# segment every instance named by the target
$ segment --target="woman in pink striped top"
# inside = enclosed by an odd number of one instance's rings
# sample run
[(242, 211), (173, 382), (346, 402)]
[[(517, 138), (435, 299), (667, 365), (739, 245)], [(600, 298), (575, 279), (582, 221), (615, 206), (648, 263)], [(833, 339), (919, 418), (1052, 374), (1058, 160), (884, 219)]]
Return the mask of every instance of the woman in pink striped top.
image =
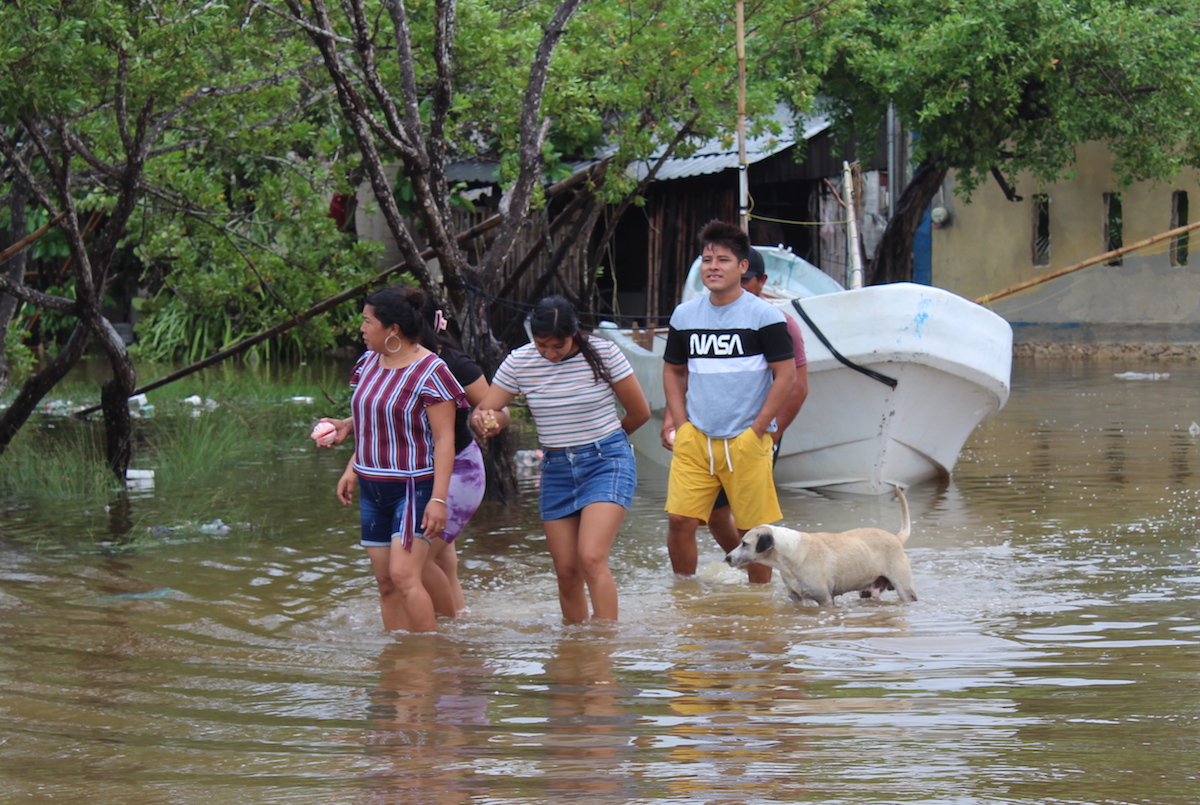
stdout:
[(343, 504), (352, 504), (355, 486), (360, 487), (361, 544), (366, 548), (378, 586), (384, 626), (388, 631), (436, 632), (435, 606), (431, 594), (446, 594), (445, 579), (431, 558), (447, 544), (440, 538), (447, 520), (446, 499), (455, 456), (454, 432), (456, 409), (467, 407), (466, 395), (443, 360), (420, 343), (421, 315), (400, 289), (393, 286), (372, 293), (364, 303), (362, 333), (368, 351), (355, 365), (350, 381), (353, 388), (351, 403), (355, 452), (337, 486), (337, 495)]

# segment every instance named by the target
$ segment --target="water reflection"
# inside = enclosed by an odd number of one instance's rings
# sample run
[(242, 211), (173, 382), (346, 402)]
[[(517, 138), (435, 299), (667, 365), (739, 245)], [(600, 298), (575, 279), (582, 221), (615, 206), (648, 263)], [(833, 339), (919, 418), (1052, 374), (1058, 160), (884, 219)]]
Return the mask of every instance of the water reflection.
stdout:
[[(665, 551), (664, 477), (648, 467), (611, 557), (624, 610), (617, 626), (563, 625), (533, 493), (509, 507), (485, 506), (461, 540), (460, 569), (471, 613), (432, 635), (383, 635), (353, 519), (331, 496), (345, 454), (303, 449), (308, 417), (297, 416), (297, 449), (241, 469), (223, 486), (190, 491), (186, 517), (163, 485), (108, 512), (4, 504), (0, 541), (0, 778), (7, 801), (138, 803), (522, 803), (969, 803), (1178, 803), (1194, 801), (1200, 641), (1200, 492), (1190, 487), (1200, 443), (1190, 432), (1200, 367), (1172, 367), (1170, 380), (1152, 385), (1119, 381), (1105, 368), (1019, 366), (1009, 407), (973, 435), (951, 481), (910, 490), (913, 530), (908, 546), (919, 603), (844, 597), (832, 609), (794, 604), (779, 587), (751, 588), (705, 540), (696, 579), (672, 579)], [(874, 524), (894, 530), (900, 516), (894, 499), (832, 498), (785, 487), (781, 499), (787, 522), (816, 531)], [(63, 534), (107, 535), (126, 527), (129, 539), (70, 538)], [(200, 528), (218, 519), (231, 526), (218, 534)]]

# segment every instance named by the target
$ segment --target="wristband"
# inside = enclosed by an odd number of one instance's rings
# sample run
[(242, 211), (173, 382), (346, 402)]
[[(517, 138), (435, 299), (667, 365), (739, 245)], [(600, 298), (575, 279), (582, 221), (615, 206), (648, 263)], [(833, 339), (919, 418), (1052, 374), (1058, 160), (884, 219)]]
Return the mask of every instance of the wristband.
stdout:
[(435, 502), (440, 503), (444, 505), (447, 505), (445, 500), (440, 498), (435, 497), (431, 497), (429, 502)]

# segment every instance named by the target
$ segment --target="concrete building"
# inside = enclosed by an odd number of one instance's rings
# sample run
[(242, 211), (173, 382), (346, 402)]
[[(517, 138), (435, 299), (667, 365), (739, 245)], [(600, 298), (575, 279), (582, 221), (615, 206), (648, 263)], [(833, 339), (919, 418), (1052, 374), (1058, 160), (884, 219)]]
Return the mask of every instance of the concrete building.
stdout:
[[(1112, 154), (1099, 142), (1079, 146), (1075, 177), (1043, 187), (1024, 177), (1014, 189), (1023, 200), (1010, 203), (994, 181), (979, 187), (969, 203), (953, 193), (953, 177), (932, 205), (929, 237), (928, 282), (975, 300), (1123, 246), (1130, 246), (1200, 218), (1200, 171), (1187, 171), (1168, 184), (1136, 183), (1123, 191), (1115, 183)], [(1193, 352), (1200, 343), (1200, 228), (1189, 235), (1160, 241), (1111, 261), (1087, 267), (986, 304), (1014, 325), (1014, 340), (1019, 345), (1190, 345)]]

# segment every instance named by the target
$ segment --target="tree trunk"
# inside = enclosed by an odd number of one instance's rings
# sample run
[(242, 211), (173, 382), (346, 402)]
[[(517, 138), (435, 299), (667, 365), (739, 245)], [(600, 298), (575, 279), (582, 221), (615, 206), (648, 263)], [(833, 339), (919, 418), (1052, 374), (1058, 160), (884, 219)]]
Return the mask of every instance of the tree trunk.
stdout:
[(101, 398), (106, 434), (106, 456), (109, 467), (120, 481), (124, 482), (132, 454), (132, 425), (128, 402), (136, 385), (136, 375), (132, 361), (119, 334), (107, 319), (99, 318), (103, 330), (101, 341), (108, 355), (114, 375), (102, 385)]
[[(946, 176), (947, 170), (940, 157), (929, 157), (919, 164), (897, 203), (897, 208), (878, 244), (867, 280), (867, 285), (874, 285), (913, 280), (913, 243), (924, 214)], [(857, 248), (857, 244), (851, 244), (851, 248)]]
[(0, 455), (6, 450), (13, 438), (36, 408), (41, 399), (76, 365), (83, 355), (88, 341), (87, 328), (79, 322), (68, 340), (54, 360), (44, 369), (28, 379), (11, 405), (0, 416)]
[[(10, 223), (6, 237), (0, 237), (0, 253), (26, 236), (28, 227), (26, 210), (28, 191), (23, 177), (18, 173), (14, 178), (9, 199)], [(8, 328), (15, 314), (19, 304), (16, 298), (7, 294), (0, 294), (0, 396), (6, 391), (10, 382), (11, 371), (5, 356)], [(8, 278), (17, 285), (23, 284), (27, 257), (27, 249), (21, 249), (9, 259), (7, 270)]]

